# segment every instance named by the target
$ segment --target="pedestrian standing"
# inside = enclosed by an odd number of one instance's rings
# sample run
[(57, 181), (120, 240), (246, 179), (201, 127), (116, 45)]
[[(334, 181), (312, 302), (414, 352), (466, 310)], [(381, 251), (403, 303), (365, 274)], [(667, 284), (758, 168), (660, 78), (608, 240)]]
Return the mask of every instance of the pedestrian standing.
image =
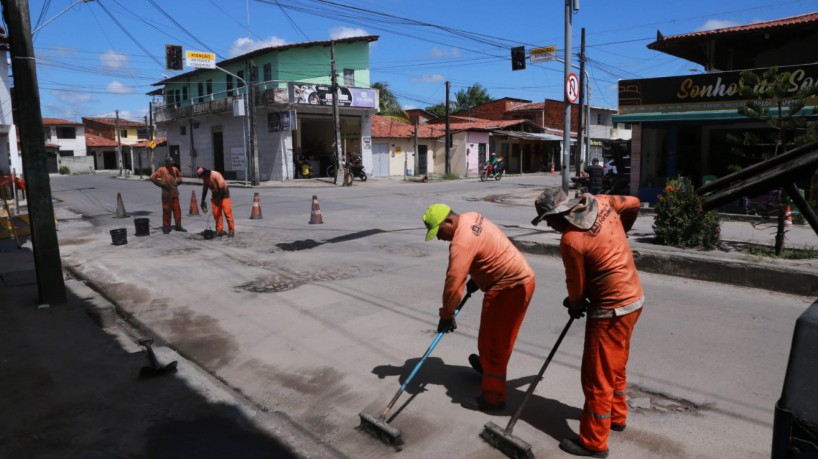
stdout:
[(585, 168), (584, 171), (589, 180), (589, 192), (594, 195), (600, 194), (602, 190), (603, 186), (604, 169), (599, 163), (599, 158), (594, 158), (591, 165)]
[(173, 160), (169, 155), (165, 159), (165, 165), (157, 169), (149, 178), (151, 182), (162, 189), (161, 200), (162, 200), (163, 220), (162, 230), (164, 234), (169, 234), (171, 230), (171, 212), (175, 223), (175, 231), (186, 232), (187, 230), (182, 227), (181, 214), (179, 199), (178, 185), (182, 183), (182, 175), (179, 169), (174, 166)]
[(626, 235), (636, 220), (640, 204), (636, 197), (599, 195), (595, 197), (587, 193), (570, 200), (560, 187), (546, 188), (534, 203), (539, 216), (534, 220), (535, 224), (544, 219), (550, 227), (561, 233), (560, 251), (564, 266), (568, 295), (564, 302), (572, 318), (578, 319), (587, 313), (584, 347), (581, 369), (581, 381), (586, 402), (581, 414), (579, 438), (566, 438), (561, 441), (560, 448), (573, 455), (603, 458), (608, 457), (608, 438), (611, 430), (625, 431), (627, 417), (626, 370), (632, 333), (643, 307), (644, 295)]
[(535, 275), (525, 258), (500, 229), (480, 213), (470, 212), (460, 215), (454, 212), (446, 204), (433, 204), (426, 209), (423, 220), (427, 229), (426, 240), (437, 239), (450, 242), (448, 264), (444, 286), (442, 306), (439, 310), (438, 332), (448, 333), (456, 329), (454, 313), (466, 287), (470, 291), (483, 290), (484, 294), (478, 339), (479, 356), (474, 354), (469, 356), (469, 362), (475, 370), (482, 374), (482, 394), (463, 403), (466, 408), (484, 410), (504, 409), (506, 398), (506, 370), (518, 332), (535, 289)]
[[(228, 184), (224, 179), (221, 173), (201, 167), (197, 168), (197, 176), (203, 180), (203, 185), (201, 203), (202, 212), (207, 212), (206, 200), (208, 189), (212, 191), (212, 197), (211, 201), (217, 234), (220, 238), (226, 234), (231, 238), (235, 236), (235, 230)], [(227, 222), (229, 232), (225, 234), (222, 218), (222, 214)]]

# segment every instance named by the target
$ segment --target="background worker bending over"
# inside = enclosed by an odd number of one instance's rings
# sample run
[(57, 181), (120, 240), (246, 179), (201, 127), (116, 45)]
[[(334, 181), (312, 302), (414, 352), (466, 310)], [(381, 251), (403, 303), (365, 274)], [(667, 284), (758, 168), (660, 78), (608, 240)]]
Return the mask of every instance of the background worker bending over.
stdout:
[(202, 192), (201, 205), (203, 212), (207, 213), (206, 197), (209, 188), (212, 192), (212, 198), (211, 202), (213, 209), (213, 215), (216, 225), (216, 229), (217, 235), (221, 237), (225, 235), (222, 219), (222, 213), (228, 224), (228, 237), (234, 237), (235, 233), (234, 221), (232, 213), (232, 206), (227, 182), (219, 172), (200, 167), (197, 170), (197, 176), (203, 180), (203, 187)]

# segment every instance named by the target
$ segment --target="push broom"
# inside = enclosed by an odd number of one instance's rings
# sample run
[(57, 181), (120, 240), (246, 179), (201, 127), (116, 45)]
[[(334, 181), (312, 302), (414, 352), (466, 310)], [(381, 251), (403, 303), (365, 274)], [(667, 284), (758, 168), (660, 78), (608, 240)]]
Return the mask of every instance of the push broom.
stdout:
[[(430, 355), (445, 333), (440, 331), (434, 339), (422, 358), (415, 366), (408, 378), (400, 387), (384, 410), (377, 417), (364, 412), (359, 413), (361, 422), (360, 428), (378, 438), (387, 444), (394, 445), (399, 445), (403, 443), (401, 431), (387, 423), (387, 416), (401, 395), (405, 390), (423, 364)], [(467, 292), (455, 310), (454, 314), (455, 318), (475, 290), (470, 290), (467, 283)]]
[(531, 445), (514, 435), (512, 433), (514, 426), (520, 417), (528, 400), (536, 387), (570, 327), (574, 319), (570, 318), (561, 333), (557, 341), (535, 379), (528, 388), (523, 400), (518, 409), (504, 429), (491, 422), (486, 423), (480, 435), (489, 444), (511, 458), (520, 458), (533, 459), (534, 455), (531, 449)]

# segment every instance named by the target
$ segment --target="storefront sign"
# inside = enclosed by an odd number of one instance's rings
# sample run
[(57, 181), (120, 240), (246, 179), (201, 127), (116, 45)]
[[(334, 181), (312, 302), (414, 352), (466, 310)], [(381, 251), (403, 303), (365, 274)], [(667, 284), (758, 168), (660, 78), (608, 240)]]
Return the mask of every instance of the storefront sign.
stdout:
[[(288, 82), (289, 99), (290, 103), (296, 104), (319, 105), (332, 105), (333, 101), (333, 95), (330, 85), (325, 85), (305, 83), (296, 83)], [(365, 88), (349, 88), (338, 86), (338, 106), (346, 107), (377, 108), (378, 103), (376, 90)]]
[[(741, 71), (715, 73), (633, 80), (620, 80), (619, 85), (619, 114), (720, 110), (735, 109), (745, 106), (750, 99), (742, 94)], [(788, 91), (793, 94), (803, 88), (818, 86), (818, 63), (808, 65), (779, 67), (779, 73), (790, 72)], [(759, 85), (753, 89), (754, 94), (764, 94), (767, 86)], [(757, 102), (763, 105), (776, 106), (771, 98)], [(767, 68), (752, 70), (760, 76), (765, 72)], [(807, 100), (808, 104), (818, 104), (818, 97)], [(790, 104), (792, 99), (784, 101), (784, 105)]]
[(296, 121), (296, 110), (287, 110), (285, 111), (276, 111), (268, 113), (268, 132), (287, 132), (292, 131)]
[(246, 151), (244, 147), (231, 147), (231, 171), (244, 171), (246, 166)]

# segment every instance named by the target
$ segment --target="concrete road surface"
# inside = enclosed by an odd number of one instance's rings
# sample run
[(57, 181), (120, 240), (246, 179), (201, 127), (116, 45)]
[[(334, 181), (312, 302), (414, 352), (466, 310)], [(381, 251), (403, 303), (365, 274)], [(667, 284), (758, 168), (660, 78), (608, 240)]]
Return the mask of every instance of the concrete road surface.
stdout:
[[(491, 194), (529, 190), (544, 183), (544, 177), (510, 178), (487, 184), (475, 180), (425, 184), (373, 180), (344, 189), (302, 183), (271, 188), (231, 190), (237, 222), (237, 238), (207, 241), (200, 236), (208, 217), (187, 218), (187, 204), (193, 186), (182, 186), (184, 225), (192, 232), (161, 235), (159, 191), (149, 183), (95, 176), (51, 178), (60, 218), (59, 234), (64, 265), (116, 303), (120, 313), (254, 402), (260, 409), (282, 412), (349, 457), (480, 458), (504, 457), (477, 437), (487, 421), (505, 426), (568, 318), (561, 303), (566, 291), (560, 259), (526, 255), (537, 275), (537, 288), (509, 366), (509, 409), (492, 415), (466, 410), (460, 402), (480, 392), (480, 379), (468, 365), (467, 355), (475, 351), (482, 293), (474, 295), (458, 318), (459, 329), (442, 341), (396, 406), (391, 424), (402, 431), (407, 443), (400, 449), (385, 446), (357, 429), (359, 411), (374, 413), (383, 408), (433, 339), (448, 251), (444, 241), (424, 242), (420, 217), (427, 204), (445, 201), (458, 211), (477, 210), (503, 227), (527, 225), (533, 215), (530, 208), (499, 205), (483, 199)], [(769, 457), (774, 406), (783, 382), (794, 321), (813, 299), (642, 273), (647, 302), (632, 342), (629, 382), (633, 408), (626, 432), (611, 434), (611, 458), (691, 457)], [(538, 457), (560, 457), (559, 439), (576, 434), (583, 399), (578, 379), (584, 321), (578, 321), (570, 331), (516, 427), (515, 434), (532, 444)], [(122, 193), (129, 214), (151, 218), (151, 236), (134, 237), (132, 219), (114, 219), (117, 192)], [(319, 196), (324, 225), (309, 225), (311, 195)], [(128, 245), (112, 246), (109, 231), (120, 226), (128, 228)], [(260, 192), (264, 219), (249, 220), (253, 192)]]

